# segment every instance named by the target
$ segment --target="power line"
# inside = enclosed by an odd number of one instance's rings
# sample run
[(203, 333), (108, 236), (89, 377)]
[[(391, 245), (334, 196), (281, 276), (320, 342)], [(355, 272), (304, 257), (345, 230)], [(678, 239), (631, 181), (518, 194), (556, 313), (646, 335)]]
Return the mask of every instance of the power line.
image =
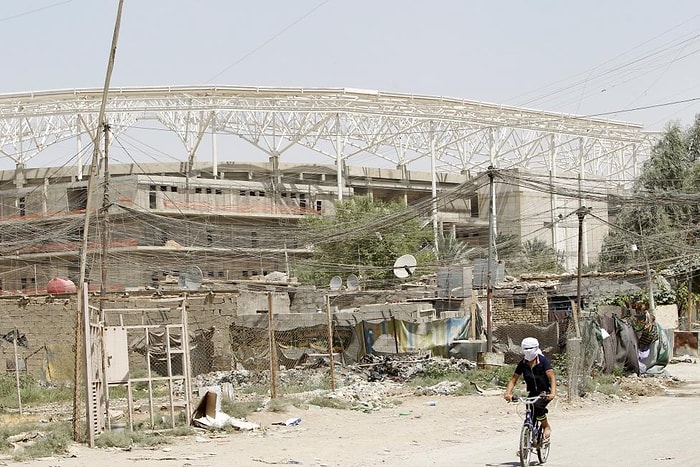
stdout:
[(17, 14), (11, 16), (0, 18), (0, 22), (3, 22), (15, 19), (21, 17), (29, 15), (43, 11), (72, 2), (72, 0), (66, 0), (64, 1), (48, 5), (30, 10)]
[(223, 74), (249, 57), (265, 47), (270, 43), (301, 22), (330, 1), (331, 0), (324, 0), (291, 23), (250, 51), (242, 56), (209, 79), (206, 83), (209, 83)]

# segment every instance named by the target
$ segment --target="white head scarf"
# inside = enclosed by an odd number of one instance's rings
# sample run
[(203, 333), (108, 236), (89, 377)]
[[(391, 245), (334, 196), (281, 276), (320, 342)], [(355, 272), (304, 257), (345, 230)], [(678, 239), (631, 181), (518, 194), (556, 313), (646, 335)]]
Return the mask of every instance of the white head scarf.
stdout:
[(523, 340), (521, 344), (521, 348), (524, 354), (524, 358), (528, 361), (534, 360), (538, 355), (544, 355), (539, 347), (539, 343), (537, 339), (532, 337), (528, 337)]

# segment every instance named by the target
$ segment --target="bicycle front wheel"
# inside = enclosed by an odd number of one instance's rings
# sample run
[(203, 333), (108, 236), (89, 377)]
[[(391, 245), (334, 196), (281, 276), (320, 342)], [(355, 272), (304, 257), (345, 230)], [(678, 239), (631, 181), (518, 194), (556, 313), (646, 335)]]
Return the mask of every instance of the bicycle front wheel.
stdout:
[(529, 467), (530, 463), (530, 458), (532, 438), (532, 426), (525, 424), (522, 428), (520, 438), (519, 454), (521, 467)]

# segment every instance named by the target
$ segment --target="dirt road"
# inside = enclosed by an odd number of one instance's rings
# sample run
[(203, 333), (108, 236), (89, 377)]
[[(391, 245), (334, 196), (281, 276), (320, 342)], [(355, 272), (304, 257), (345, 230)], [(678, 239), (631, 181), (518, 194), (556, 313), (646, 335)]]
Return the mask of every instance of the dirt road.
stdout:
[[(173, 444), (152, 449), (114, 450), (89, 449), (81, 446), (72, 448), (73, 457), (33, 461), (32, 466), (93, 466), (99, 464), (146, 466), (253, 466), (276, 465), (339, 466), (519, 466), (516, 454), (521, 409), (495, 395), (488, 396), (438, 397), (396, 396), (397, 406), (369, 413), (322, 408), (292, 409), (286, 413), (258, 412), (248, 419), (261, 425), (259, 431), (217, 435), (208, 433), (178, 440)], [(651, 465), (670, 466), (698, 464), (698, 450), (690, 435), (700, 432), (700, 364), (683, 364), (670, 366), (669, 372), (693, 383), (676, 390), (676, 396), (641, 397), (634, 401), (612, 401), (600, 394), (571, 404), (556, 400), (551, 406), (551, 418), (554, 429), (552, 449), (547, 466)], [(302, 417), (301, 425), (289, 427), (272, 424), (296, 416)]]

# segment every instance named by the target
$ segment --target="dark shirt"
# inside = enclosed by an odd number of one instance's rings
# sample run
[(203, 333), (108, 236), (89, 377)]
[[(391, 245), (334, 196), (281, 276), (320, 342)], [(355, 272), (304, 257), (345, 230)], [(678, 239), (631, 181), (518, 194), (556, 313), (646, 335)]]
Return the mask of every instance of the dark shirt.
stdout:
[(530, 397), (536, 396), (543, 392), (549, 393), (551, 389), (549, 379), (546, 374), (546, 371), (552, 369), (551, 363), (549, 359), (542, 355), (538, 355), (538, 363), (531, 368), (528, 362), (524, 359), (519, 362), (515, 370), (515, 374), (522, 375), (526, 383), (528, 393)]

